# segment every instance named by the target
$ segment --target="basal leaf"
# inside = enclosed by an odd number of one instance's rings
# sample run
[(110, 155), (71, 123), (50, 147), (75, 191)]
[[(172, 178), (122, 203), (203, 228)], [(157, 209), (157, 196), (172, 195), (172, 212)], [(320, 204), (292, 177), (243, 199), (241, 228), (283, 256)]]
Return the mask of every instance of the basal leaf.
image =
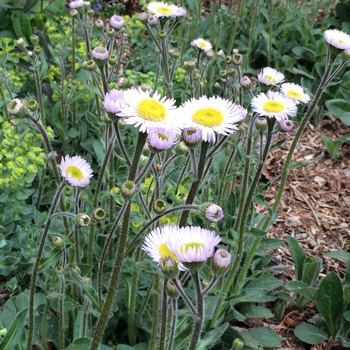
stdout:
[(303, 322), (295, 328), (294, 332), (297, 338), (306, 343), (314, 345), (315, 344), (319, 344), (323, 342), (328, 339), (328, 335), (314, 325)]

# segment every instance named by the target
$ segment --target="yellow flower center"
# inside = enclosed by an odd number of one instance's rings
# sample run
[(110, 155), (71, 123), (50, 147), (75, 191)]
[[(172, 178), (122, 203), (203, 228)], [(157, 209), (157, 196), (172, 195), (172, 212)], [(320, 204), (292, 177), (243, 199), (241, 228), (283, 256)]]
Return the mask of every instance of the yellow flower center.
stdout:
[(79, 180), (82, 180), (84, 176), (82, 172), (78, 167), (74, 166), (70, 165), (72, 166), (68, 166), (66, 170), (66, 175), (71, 175), (72, 178), (75, 178)]
[(196, 242), (189, 242), (185, 244), (184, 244), (180, 247), (180, 251), (183, 255), (183, 253), (188, 253), (188, 251), (191, 247), (192, 248), (197, 252), (200, 251), (200, 248), (204, 249), (204, 244)]
[(175, 254), (170, 251), (165, 243), (162, 243), (159, 247), (159, 252), (162, 258), (163, 257), (172, 257), (176, 262), (177, 263), (179, 262)]
[(206, 48), (207, 47), (207, 43), (206, 43), (202, 41), (200, 41), (199, 43), (198, 41), (198, 46), (203, 47), (201, 48)]
[(285, 108), (286, 107), (282, 104), (276, 101), (269, 101), (264, 103), (263, 107), (266, 112), (277, 113), (283, 111)]
[(338, 39), (339, 44), (343, 44), (345, 42), (341, 39)]
[(204, 126), (208, 127), (212, 127), (221, 125), (224, 119), (224, 115), (221, 112), (211, 108), (204, 108), (195, 112), (192, 116), (192, 120), (198, 124), (204, 125)]
[(298, 99), (302, 97), (302, 94), (297, 91), (293, 90), (288, 90), (287, 93), (288, 96), (294, 99)]
[(163, 121), (166, 117), (167, 115), (167, 111), (165, 107), (159, 102), (151, 98), (147, 98), (142, 100), (137, 104), (136, 110), (139, 116), (146, 120), (157, 122)]
[(158, 139), (165, 141), (168, 141), (169, 138), (164, 134), (158, 133), (157, 134)]
[(158, 13), (161, 13), (165, 15), (170, 14), (174, 11), (170, 8), (164, 7), (158, 7), (157, 10)]
[(263, 77), (268, 81), (268, 84), (275, 83), (276, 81), (275, 77), (265, 74)]

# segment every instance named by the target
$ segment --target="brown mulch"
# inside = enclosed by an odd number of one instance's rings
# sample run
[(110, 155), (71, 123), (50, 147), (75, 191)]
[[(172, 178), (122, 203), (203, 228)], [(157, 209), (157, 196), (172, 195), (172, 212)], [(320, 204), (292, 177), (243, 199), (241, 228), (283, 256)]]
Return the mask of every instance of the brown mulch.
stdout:
[[(310, 162), (322, 152), (326, 153), (318, 162), (305, 168), (295, 168), (290, 171), (282, 199), (279, 208), (279, 215), (268, 236), (287, 240), (288, 236), (296, 238), (308, 256), (313, 259), (319, 257), (323, 259), (323, 267), (319, 277), (323, 277), (330, 271), (334, 271), (344, 278), (346, 264), (343, 260), (332, 259), (325, 256), (329, 251), (340, 250), (350, 252), (350, 145), (345, 144), (340, 148), (341, 156), (334, 160), (329, 157), (323, 145), (321, 136), (325, 135), (334, 140), (335, 139), (350, 134), (350, 128), (332, 116), (327, 116), (318, 126), (309, 124), (305, 130), (294, 154), (292, 163), (297, 161)], [(282, 321), (268, 320), (264, 324), (284, 338), (282, 346), (275, 350), (284, 350), (288, 349), (299, 350), (305, 349), (316, 350), (343, 349), (343, 347), (338, 347), (330, 342), (312, 346), (300, 342), (294, 335), (293, 330), (300, 323), (308, 320), (318, 312), (315, 305), (311, 303), (301, 310), (287, 309)], [(292, 132), (279, 134), (276, 140), (286, 138), (285, 143), (279, 148), (272, 151), (262, 174), (267, 180), (271, 180), (280, 174), (288, 151), (297, 129)], [(274, 259), (277, 264), (285, 265), (292, 265), (293, 261), (287, 244), (274, 249)], [(265, 198), (269, 205), (273, 204), (279, 185), (279, 181), (275, 181), (266, 193)], [(279, 277), (286, 281), (295, 279), (294, 270), (285, 270)]]

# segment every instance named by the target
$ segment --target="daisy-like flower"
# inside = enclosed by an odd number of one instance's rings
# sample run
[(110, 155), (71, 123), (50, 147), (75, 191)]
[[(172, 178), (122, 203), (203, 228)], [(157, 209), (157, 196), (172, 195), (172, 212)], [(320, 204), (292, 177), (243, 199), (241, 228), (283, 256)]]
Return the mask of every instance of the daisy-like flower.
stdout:
[(286, 131), (287, 132), (292, 130), (294, 126), (294, 124), (292, 120), (282, 120), (280, 123), (280, 127), (282, 131)]
[(177, 136), (173, 128), (171, 128), (161, 125), (157, 125), (150, 127), (148, 130), (148, 141), (151, 148), (152, 149), (157, 152), (157, 151), (161, 151), (166, 150), (173, 146)]
[(215, 234), (215, 232), (196, 226), (185, 226), (187, 227), (177, 228), (178, 233), (168, 238), (167, 245), (169, 249), (177, 258), (181, 263), (203, 262), (213, 255), (215, 246), (221, 241), (221, 238)]
[(204, 215), (207, 220), (213, 222), (217, 222), (223, 219), (224, 215), (223, 211), (221, 207), (215, 204), (212, 204), (206, 207)]
[(343, 32), (336, 29), (329, 29), (324, 32), (324, 38), (327, 43), (328, 44), (335, 47), (336, 48), (342, 50), (350, 49), (350, 36), (347, 34)]
[(202, 140), (206, 142), (210, 142), (214, 143), (216, 139), (216, 134), (227, 135), (237, 130), (236, 124), (245, 118), (247, 111), (243, 108), (230, 101), (217, 96), (209, 97), (203, 96), (198, 99), (193, 98), (183, 104), (180, 109), (181, 115), (182, 113), (184, 127), (197, 127), (201, 129), (202, 135)]
[(179, 233), (179, 226), (166, 225), (165, 226), (156, 228), (149, 233), (146, 237), (144, 243), (141, 248), (158, 264), (161, 258), (172, 257), (179, 266), (178, 266), (180, 270), (187, 270), (182, 264), (179, 264), (179, 260), (173, 252), (169, 249), (168, 244), (168, 239), (174, 239)]
[(307, 103), (310, 101), (310, 97), (306, 94), (304, 92), (303, 87), (297, 84), (291, 83), (285, 83), (281, 85), (281, 87), (280, 92), (286, 97), (287, 97), (293, 100), (296, 104), (303, 103)]
[(71, 157), (67, 156), (62, 159), (60, 166), (61, 174), (64, 179), (72, 186), (85, 187), (88, 185), (93, 173), (91, 166), (82, 158), (79, 156), (75, 156)]
[(169, 18), (173, 18), (183, 16), (186, 14), (186, 11), (182, 8), (175, 5), (168, 4), (163, 2), (151, 2), (147, 7), (148, 11), (152, 13), (155, 17)]
[(190, 127), (188, 127), (184, 128), (182, 133), (185, 144), (189, 146), (189, 147), (198, 143), (202, 138), (202, 132), (201, 128), (194, 126)]
[(149, 127), (157, 125), (160, 123), (166, 126), (182, 129), (181, 125), (179, 125), (179, 121), (176, 120), (174, 114), (176, 108), (174, 99), (169, 99), (161, 96), (156, 90), (151, 98), (149, 91), (144, 91), (140, 89), (132, 88), (124, 91), (124, 95), (126, 104), (121, 110), (120, 116), (127, 117), (125, 121), (128, 125), (133, 125), (138, 128), (140, 132), (146, 132)]
[(103, 104), (107, 112), (115, 114), (118, 114), (125, 105), (126, 104), (124, 96), (124, 92), (122, 90), (112, 89), (110, 92), (105, 95)]
[(262, 69), (262, 70), (258, 75), (258, 80), (262, 83), (266, 85), (276, 85), (280, 83), (284, 80), (285, 76), (280, 72), (273, 68), (267, 67), (266, 67)]
[(73, 9), (80, 8), (84, 6), (84, 1), (82, 0), (75, 0), (73, 1), (68, 4), (71, 9)]
[(293, 117), (297, 114), (297, 107), (294, 101), (288, 98), (277, 92), (269, 91), (266, 93), (261, 93), (257, 96), (252, 99), (251, 104), (253, 112), (257, 112), (259, 116), (266, 116), (270, 118), (275, 118), (279, 122), (286, 119), (289, 119), (288, 116)]
[(191, 42), (191, 46), (196, 47), (204, 51), (208, 51), (212, 49), (212, 46), (210, 42), (201, 38), (197, 38), (199, 39), (196, 39)]
[(118, 30), (122, 28), (124, 24), (124, 20), (121, 16), (115, 15), (114, 15), (110, 18), (109, 22), (110, 26)]

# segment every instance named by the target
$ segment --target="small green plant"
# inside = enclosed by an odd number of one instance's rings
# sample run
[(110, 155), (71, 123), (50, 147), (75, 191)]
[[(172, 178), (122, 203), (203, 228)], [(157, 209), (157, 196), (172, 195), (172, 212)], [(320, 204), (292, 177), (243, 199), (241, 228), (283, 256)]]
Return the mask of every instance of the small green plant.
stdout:
[(333, 159), (339, 158), (341, 155), (342, 154), (338, 151), (343, 142), (341, 139), (332, 140), (326, 136), (324, 135), (323, 134), (322, 139), (323, 143), (328, 153), (331, 157)]

